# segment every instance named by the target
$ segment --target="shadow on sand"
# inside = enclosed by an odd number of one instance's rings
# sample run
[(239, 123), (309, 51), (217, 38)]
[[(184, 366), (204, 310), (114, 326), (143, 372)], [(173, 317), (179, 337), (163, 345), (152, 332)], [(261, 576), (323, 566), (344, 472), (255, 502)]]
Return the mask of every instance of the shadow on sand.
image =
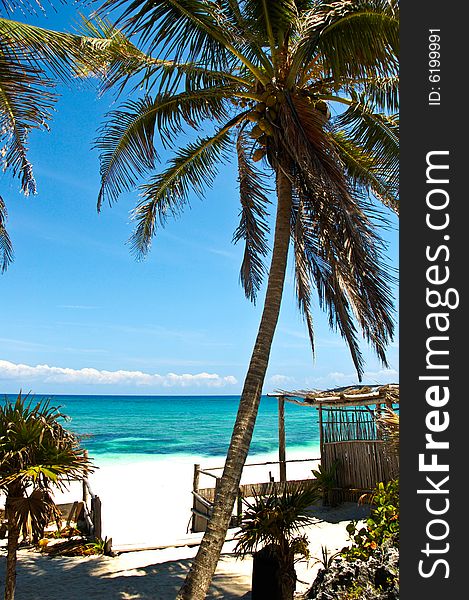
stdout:
[[(118, 570), (119, 558), (95, 557), (78, 559), (74, 558), (52, 558), (22, 551), (19, 556), (16, 600), (87, 600), (91, 599), (110, 600), (174, 600), (193, 559), (182, 559), (132, 568), (126, 565), (122, 570)], [(207, 598), (214, 599), (237, 600), (250, 598), (250, 586), (246, 584), (246, 578), (236, 574), (232, 561), (228, 561), (229, 555), (222, 555), (217, 573), (214, 578)], [(0, 558), (0, 585), (3, 590), (4, 580), (5, 557), (3, 552)]]

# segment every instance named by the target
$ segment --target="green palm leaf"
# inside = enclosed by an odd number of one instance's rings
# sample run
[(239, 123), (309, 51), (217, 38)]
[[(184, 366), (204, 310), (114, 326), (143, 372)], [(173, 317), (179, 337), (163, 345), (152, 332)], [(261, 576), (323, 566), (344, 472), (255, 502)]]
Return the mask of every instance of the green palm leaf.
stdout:
[(243, 4), (243, 13), (249, 25), (250, 29), (255, 31), (264, 43), (270, 45), (271, 57), (275, 59), (277, 49), (283, 45), (285, 41), (285, 37), (298, 16), (298, 10), (297, 3), (293, 0), (277, 0), (275, 3), (268, 0), (246, 0)]
[(387, 77), (380, 77), (367, 80), (363, 82), (364, 95), (367, 99), (367, 103), (377, 109), (387, 114), (397, 112), (399, 109), (399, 79), (397, 75), (392, 75)]
[(137, 221), (137, 225), (131, 239), (132, 250), (139, 256), (145, 255), (149, 250), (155, 230), (157, 219), (163, 226), (169, 214), (176, 217), (187, 203), (191, 192), (201, 196), (206, 188), (211, 185), (216, 175), (216, 164), (229, 153), (231, 138), (231, 128), (237, 123), (235, 122), (221, 129), (213, 136), (202, 138), (184, 148), (177, 151), (175, 156), (169, 163), (169, 167), (161, 173), (153, 177), (149, 183), (141, 186), (143, 199), (133, 213), (133, 220)]
[(184, 92), (176, 95), (170, 94), (159, 95), (154, 98), (149, 97), (125, 103), (122, 107), (108, 115), (108, 120), (102, 128), (95, 146), (102, 151), (100, 156), (101, 168), (101, 188), (98, 198), (98, 211), (106, 197), (112, 202), (116, 200), (121, 192), (132, 188), (136, 183), (138, 178), (153, 167), (158, 156), (154, 144), (154, 132), (158, 132), (164, 146), (170, 146), (174, 136), (183, 130), (184, 125), (198, 127), (200, 122), (209, 118), (220, 120), (226, 117), (225, 98), (228, 88), (218, 87), (209, 87), (196, 92)]
[(33, 194), (37, 191), (31, 165), (27, 157), (27, 142), (29, 131), (35, 128), (44, 128), (46, 121), (50, 118), (51, 110), (55, 97), (50, 91), (51, 83), (38, 68), (26, 62), (18, 62), (18, 51), (14, 51), (0, 39), (0, 139), (4, 146), (2, 154), (3, 169), (12, 171), (13, 175), (19, 177), (21, 181), (21, 189), (25, 195)]
[(102, 6), (101, 13), (110, 9), (123, 9), (117, 23), (123, 25), (124, 32), (131, 28), (133, 32), (140, 36), (141, 43), (151, 52), (160, 45), (165, 45), (165, 54), (173, 56), (178, 62), (183, 56), (190, 61), (196, 56), (203, 55), (206, 63), (210, 64), (214, 67), (226, 64), (227, 60), (226, 49), (223, 42), (225, 36), (232, 37), (229, 32), (224, 32), (217, 26), (216, 11), (217, 7), (201, 0), (171, 0), (165, 1), (135, 0), (129, 3), (124, 0), (109, 0)]
[(331, 131), (330, 134), (335, 143), (337, 153), (340, 158), (353, 185), (361, 189), (364, 194), (368, 189), (387, 206), (397, 213), (399, 213), (398, 184), (398, 180), (390, 180), (386, 173), (386, 170), (373, 153), (367, 152), (361, 147), (353, 142), (342, 129), (338, 131)]
[(389, 190), (393, 190), (396, 194), (395, 200), (390, 202), (394, 209), (397, 205), (397, 193), (399, 177), (399, 120), (398, 115), (391, 115), (375, 112), (369, 104), (358, 100), (351, 103), (350, 107), (335, 120), (333, 127), (334, 132), (343, 129), (348, 137), (366, 153), (373, 157), (376, 166), (375, 173), (386, 181)]
[(317, 6), (305, 12), (294, 52), (293, 67), (291, 71), (292, 76), (309, 64), (319, 53), (324, 74), (332, 79), (337, 86), (343, 80), (381, 76), (385, 77), (398, 70), (399, 18), (397, 6), (385, 0), (355, 0), (351, 2), (319, 2)]
[(5, 272), (9, 265), (13, 260), (14, 257), (12, 244), (6, 228), (6, 223), (8, 214), (7, 211), (6, 206), (2, 198), (0, 196), (0, 271), (1, 273)]
[(252, 143), (248, 142), (244, 131), (240, 131), (237, 140), (238, 170), (241, 208), (240, 215), (240, 223), (233, 236), (233, 241), (237, 244), (242, 238), (245, 242), (245, 249), (240, 274), (240, 278), (246, 297), (255, 303), (256, 297), (266, 272), (266, 268), (263, 260), (269, 251), (266, 236), (269, 229), (266, 219), (267, 215), (266, 206), (270, 203), (265, 193), (267, 188), (264, 174), (254, 167), (249, 157), (249, 152), (252, 148)]

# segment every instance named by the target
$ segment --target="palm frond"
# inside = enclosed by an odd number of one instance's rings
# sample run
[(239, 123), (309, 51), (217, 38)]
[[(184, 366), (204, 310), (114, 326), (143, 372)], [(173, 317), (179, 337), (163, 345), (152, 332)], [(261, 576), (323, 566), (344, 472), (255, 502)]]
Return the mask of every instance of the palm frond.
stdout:
[(70, 80), (75, 74), (74, 65), (82, 60), (85, 47), (80, 37), (75, 35), (45, 29), (28, 24), (7, 19), (0, 18), (0, 39), (3, 45), (7, 45), (11, 56), (15, 56), (18, 62), (26, 62), (30, 65), (35, 65), (37, 69), (45, 73), (45, 70), (65, 80)]
[(139, 177), (153, 167), (158, 156), (154, 144), (155, 130), (160, 136), (163, 146), (170, 146), (175, 135), (182, 131), (185, 124), (195, 128), (206, 119), (220, 120), (226, 118), (225, 98), (230, 88), (214, 87), (194, 92), (184, 92), (175, 95), (171, 94), (158, 95), (154, 98), (148, 97), (126, 103), (119, 109), (110, 113), (107, 121), (101, 129), (95, 147), (101, 150), (100, 160), (101, 166), (101, 187), (98, 199), (98, 210), (100, 210), (103, 200), (107, 197), (110, 203), (116, 200), (122, 191), (131, 189), (136, 183)]
[(85, 53), (80, 37), (48, 30), (8, 19), (0, 18), (0, 140), (4, 145), (2, 156), (3, 167), (12, 171), (13, 175), (20, 178), (22, 191), (27, 195), (36, 193), (36, 185), (31, 164), (27, 156), (27, 145), (28, 135), (31, 129), (46, 128), (56, 97), (52, 91), (56, 84), (52, 77), (69, 80), (74, 76), (76, 63), (82, 60)]
[(8, 508), (11, 509), (16, 524), (24, 538), (36, 543), (44, 534), (44, 530), (48, 524), (56, 514), (57, 510), (50, 494), (45, 490), (36, 487), (29, 495), (8, 498)]
[(337, 2), (326, 8), (329, 23), (321, 32), (318, 42), (318, 48), (322, 54), (325, 73), (329, 72), (334, 79), (339, 80), (344, 76), (361, 77), (377, 75), (387, 76), (391, 72), (396, 72), (398, 65), (399, 41), (399, 23), (397, 10), (391, 6), (387, 0), (355, 0), (351, 2)]
[(9, 46), (5, 45), (0, 37), (0, 140), (4, 145), (2, 152), (3, 170), (11, 170), (14, 176), (18, 176), (21, 181), (21, 189), (25, 195), (34, 194), (36, 190), (36, 185), (32, 170), (32, 166), (27, 157), (27, 142), (29, 131), (34, 128), (44, 128), (51, 114), (52, 107), (55, 97), (50, 90), (52, 84), (39, 69), (32, 65), (27, 63), (18, 62), (16, 53), (12, 54)]
[(381, 243), (359, 203), (343, 202), (342, 206), (337, 202), (332, 206), (321, 198), (318, 202), (307, 197), (303, 200), (311, 213), (305, 210), (311, 233), (310, 246), (315, 253), (311, 257), (314, 270), (313, 274), (318, 288), (320, 303), (328, 310), (331, 327), (339, 329), (351, 350), (353, 360), (361, 380), (363, 362), (356, 338), (356, 329), (351, 319), (356, 319), (364, 337), (372, 346), (383, 364), (387, 365), (385, 349), (394, 331), (392, 298), (389, 286), (392, 278), (385, 266), (381, 251)]
[(390, 201), (390, 205), (396, 210), (397, 206), (397, 193), (399, 181), (399, 115), (390, 115), (383, 113), (375, 112), (370, 104), (362, 101), (357, 97), (347, 110), (336, 118), (333, 124), (333, 131), (344, 130), (348, 138), (356, 145), (362, 148), (364, 152), (372, 156), (375, 164), (374, 172), (378, 177), (387, 182), (387, 187), (395, 195), (395, 199)]
[(378, 77), (367, 80), (362, 83), (364, 97), (367, 98), (367, 103), (377, 109), (387, 114), (392, 113), (396, 113), (399, 109), (399, 77), (396, 75), (385, 77)]
[(6, 206), (2, 197), (0, 197), (0, 273), (4, 273), (7, 269), (9, 265), (13, 260), (14, 257), (12, 244), (6, 228), (6, 223), (8, 215)]
[(13, 13), (17, 10), (23, 14), (37, 14), (38, 12), (45, 13), (44, 7), (39, 0), (0, 0), (0, 4), (7, 13)]
[[(284, 154), (288, 156), (287, 163), (283, 168), (290, 170), (288, 165), (293, 164), (295, 169), (301, 172), (304, 180), (308, 182), (308, 188), (310, 192), (318, 195), (341, 196), (348, 196), (348, 184), (331, 142), (324, 129), (324, 115), (319, 111), (311, 108), (305, 97), (287, 96), (287, 101), (280, 114), (280, 121), (279, 134)], [(279, 154), (281, 161), (283, 155)], [(272, 157), (275, 163), (276, 158)]]
[(190, 193), (202, 196), (205, 189), (211, 185), (217, 173), (217, 164), (227, 156), (231, 146), (231, 128), (237, 124), (238, 120), (234, 120), (218, 131), (215, 135), (203, 138), (199, 138), (185, 148), (178, 150), (165, 170), (152, 178), (150, 182), (141, 186), (143, 199), (133, 212), (132, 219), (138, 222), (131, 239), (131, 247), (136, 256), (144, 256), (148, 251), (155, 232), (157, 220), (164, 225), (169, 215), (176, 217), (188, 202)]
[(301, 29), (293, 55), (292, 77), (318, 55), (320, 55), (324, 77), (330, 77), (338, 85), (342, 80), (380, 76), (385, 77), (396, 73), (398, 68), (399, 25), (398, 9), (386, 0), (350, 0), (352, 1), (320, 2), (305, 13), (301, 23)]
[[(358, 341), (357, 330), (353, 317), (353, 313), (338, 267), (339, 260), (330, 254), (323, 246), (325, 236), (329, 235), (329, 231), (325, 232), (319, 232), (318, 222), (321, 217), (308, 214), (306, 207), (311, 203), (302, 199), (303, 209), (296, 218), (301, 221), (301, 225), (296, 225), (297, 232), (301, 226), (302, 233), (301, 242), (304, 255), (300, 264), (300, 270), (296, 274), (297, 279), (304, 279), (307, 292), (311, 286), (315, 288), (318, 296), (320, 308), (326, 312), (332, 330), (339, 331), (346, 342), (360, 381), (364, 370), (364, 362)], [(306, 303), (308, 298), (305, 298), (304, 307), (310, 307)], [(328, 227), (334, 226), (330, 222)]]
[(172, 56), (177, 62), (184, 58), (190, 61), (199, 56), (203, 56), (205, 64), (210, 64), (212, 68), (226, 66), (228, 55), (224, 44), (225, 36), (232, 37), (229, 31), (224, 31), (218, 26), (216, 13), (217, 7), (201, 0), (134, 0), (129, 3), (125, 0), (107, 0), (99, 11), (102, 15), (104, 11), (123, 9), (116, 23), (126, 32), (130, 30), (139, 37), (142, 44), (147, 47), (150, 53), (158, 47), (164, 47), (165, 56)]
[(347, 175), (354, 186), (362, 188), (365, 193), (369, 190), (386, 206), (390, 208), (397, 214), (399, 214), (399, 194), (398, 181), (389, 180), (384, 169), (374, 154), (366, 151), (347, 136), (346, 132), (342, 130), (330, 131), (330, 137), (334, 141), (337, 153), (345, 168)]
[[(283, 167), (292, 171), (294, 187), (301, 203), (302, 211), (297, 213), (297, 218), (303, 219), (301, 241), (307, 251), (313, 281), (317, 287), (321, 305), (328, 312), (330, 324), (334, 329), (338, 328), (349, 346), (354, 363), (360, 378), (363, 372), (363, 360), (357, 340), (355, 320), (383, 363), (387, 364), (384, 349), (393, 332), (391, 295), (388, 285), (391, 279), (383, 265), (378, 239), (361, 207), (362, 202), (346, 177), (342, 162), (324, 128), (320, 116), (302, 99), (294, 98), (287, 109), (283, 110), (280, 120), (280, 134), (283, 138), (282, 147), (289, 157)], [(296, 282), (303, 285), (303, 294), (307, 300), (306, 267), (300, 263)]]
[(298, 16), (298, 9), (295, 0), (278, 0), (274, 2), (267, 0), (246, 0), (243, 4), (243, 14), (247, 22), (250, 29), (256, 31), (259, 37), (266, 45), (270, 45), (270, 51), (274, 61), (279, 48), (283, 46), (285, 41), (285, 36)]
[(142, 174), (153, 168), (157, 156), (153, 141), (157, 111), (153, 98), (146, 97), (139, 100), (128, 102), (107, 116), (107, 121), (99, 131), (99, 136), (95, 143), (95, 147), (101, 151), (100, 158), (100, 165), (101, 185), (98, 197), (97, 207), (100, 212), (103, 201), (107, 198), (110, 204), (116, 200), (122, 191), (132, 189)]
[(313, 318), (311, 309), (312, 293), (312, 273), (311, 264), (308, 258), (305, 236), (303, 212), (304, 208), (300, 199), (294, 196), (292, 210), (291, 235), (293, 243), (295, 266), (295, 276), (296, 292), (298, 307), (306, 322), (309, 337), (312, 351), (314, 358), (315, 352), (315, 338)]
[(249, 150), (253, 143), (249, 144), (243, 130), (241, 130), (237, 139), (238, 171), (241, 207), (240, 218), (240, 223), (234, 234), (233, 241), (237, 244), (242, 238), (245, 242), (245, 249), (240, 274), (240, 280), (247, 298), (255, 303), (257, 294), (259, 290), (266, 272), (266, 267), (263, 259), (268, 254), (267, 234), (269, 229), (266, 218), (267, 214), (266, 206), (270, 203), (265, 193), (267, 187), (262, 172), (255, 168), (249, 157)]

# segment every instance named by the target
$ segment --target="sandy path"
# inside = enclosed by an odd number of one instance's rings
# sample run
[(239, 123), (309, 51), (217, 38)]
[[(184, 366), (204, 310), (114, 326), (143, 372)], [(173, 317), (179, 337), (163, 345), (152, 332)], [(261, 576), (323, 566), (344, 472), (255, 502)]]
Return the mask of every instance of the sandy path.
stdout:
[[(19, 553), (17, 600), (85, 600), (89, 599), (130, 600), (174, 600), (197, 548), (182, 547), (159, 550), (124, 553), (116, 557), (58, 558), (53, 559), (24, 549)], [(326, 545), (331, 553), (340, 549), (348, 542), (345, 527), (352, 518), (360, 519), (365, 517), (367, 509), (349, 502), (335, 509), (317, 508), (318, 523), (307, 528), (306, 532), (310, 541), (311, 556), (320, 557), (321, 545)], [(220, 598), (232, 600), (250, 597), (252, 559), (238, 560), (231, 554), (235, 542), (228, 542), (225, 546), (208, 598)], [(304, 592), (312, 582), (319, 567), (310, 561), (309, 565), (304, 562), (297, 563), (297, 574), (300, 581), (297, 586), (297, 592)], [(4, 551), (0, 556), (0, 585), (3, 586), (4, 556)]]

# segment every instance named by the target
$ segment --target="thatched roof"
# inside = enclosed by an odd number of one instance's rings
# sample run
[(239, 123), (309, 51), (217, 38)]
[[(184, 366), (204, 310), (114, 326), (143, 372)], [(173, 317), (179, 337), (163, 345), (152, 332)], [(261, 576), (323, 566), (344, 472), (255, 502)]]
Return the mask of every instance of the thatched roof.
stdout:
[(345, 387), (341, 387), (327, 390), (298, 390), (289, 392), (281, 390), (268, 395), (283, 398), (287, 401), (307, 406), (313, 406), (317, 407), (322, 406), (336, 407), (373, 405), (383, 403), (389, 406), (393, 404), (399, 403), (399, 384), (388, 384), (384, 385), (358, 385)]

